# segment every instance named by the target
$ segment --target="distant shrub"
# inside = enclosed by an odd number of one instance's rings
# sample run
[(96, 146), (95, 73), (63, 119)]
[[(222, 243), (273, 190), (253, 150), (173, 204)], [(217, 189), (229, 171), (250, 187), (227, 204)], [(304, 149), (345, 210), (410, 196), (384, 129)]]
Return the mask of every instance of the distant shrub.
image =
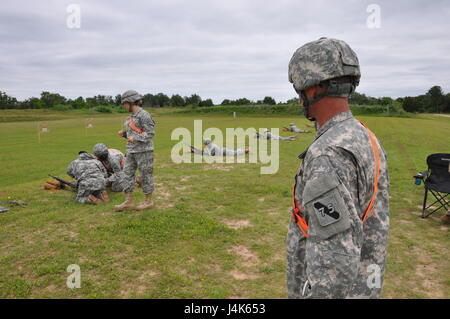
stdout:
[(58, 104), (53, 107), (54, 110), (61, 111), (65, 111), (72, 110), (72, 106), (68, 104), (69, 105)]
[(127, 113), (129, 112), (125, 110), (122, 106), (119, 106), (114, 109), (119, 113)]
[(113, 113), (113, 109), (111, 107), (105, 106), (97, 106), (95, 109), (96, 112), (105, 113)]

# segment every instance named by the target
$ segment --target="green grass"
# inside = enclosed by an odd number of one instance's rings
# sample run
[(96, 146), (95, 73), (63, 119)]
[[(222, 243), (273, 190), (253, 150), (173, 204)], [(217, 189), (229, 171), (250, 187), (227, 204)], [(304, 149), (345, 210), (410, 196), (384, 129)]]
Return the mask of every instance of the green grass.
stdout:
[[(291, 182), (299, 163), (296, 157), (313, 139), (313, 134), (300, 135), (297, 142), (280, 142), (280, 169), (276, 175), (259, 175), (260, 164), (173, 164), (170, 159), (170, 151), (175, 142), (170, 140), (171, 131), (177, 127), (193, 128), (193, 119), (203, 119), (203, 128), (218, 127), (224, 131), (226, 127), (281, 127), (294, 120), (303, 129), (307, 121), (301, 117), (240, 117), (236, 119), (223, 115), (170, 115), (156, 109), (157, 133), (155, 137), (155, 209), (142, 212), (114, 212), (112, 206), (123, 201), (123, 194), (111, 194), (111, 203), (99, 206), (80, 205), (74, 202), (75, 194), (67, 191), (48, 192), (41, 189), (49, 173), (65, 176), (66, 167), (80, 149), (90, 151), (94, 143), (103, 142), (114, 148), (124, 150), (124, 141), (116, 135), (126, 114), (107, 114), (94, 118), (94, 128), (85, 135), (84, 124), (85, 114), (68, 113), (72, 118), (49, 121), (50, 133), (42, 134), (38, 144), (37, 122), (13, 122), (0, 124), (0, 200), (21, 200), (28, 203), (27, 208), (14, 208), (0, 216), (0, 298), (121, 298), (125, 297), (164, 298), (282, 298), (286, 296), (285, 273), (285, 241), (289, 216)], [(419, 217), (423, 188), (414, 185), (412, 175), (426, 168), (425, 159), (429, 153), (448, 152), (450, 118), (423, 115), (413, 118), (358, 117), (377, 134), (388, 154), (391, 183), (391, 224), (384, 298), (450, 298), (449, 258), (449, 229), (439, 221), (440, 213), (423, 220)], [(70, 263), (81, 266), (81, 289), (66, 288), (67, 267)], [(234, 230), (228, 224), (240, 221), (249, 226)], [(137, 200), (144, 198), (139, 188), (136, 193)], [(33, 111), (28, 116), (37, 116)]]

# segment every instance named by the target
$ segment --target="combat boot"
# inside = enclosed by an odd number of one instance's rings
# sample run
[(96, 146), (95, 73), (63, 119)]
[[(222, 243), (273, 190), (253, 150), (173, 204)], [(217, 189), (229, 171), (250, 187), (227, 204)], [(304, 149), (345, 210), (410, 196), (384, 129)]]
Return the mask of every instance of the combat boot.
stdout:
[(122, 204), (118, 205), (117, 205), (113, 208), (117, 211), (132, 210), (136, 209), (133, 203), (133, 194), (126, 194), (126, 198), (124, 202)]
[(86, 203), (91, 204), (97, 205), (98, 204), (102, 203), (102, 201), (96, 197), (94, 195), (90, 194), (87, 199)]
[(100, 194), (100, 199), (104, 202), (106, 203), (110, 201), (109, 196), (106, 190), (103, 190)]
[(145, 199), (142, 203), (138, 205), (136, 209), (139, 210), (144, 210), (149, 208), (153, 205), (152, 198), (152, 194), (147, 194), (146, 196), (145, 194)]

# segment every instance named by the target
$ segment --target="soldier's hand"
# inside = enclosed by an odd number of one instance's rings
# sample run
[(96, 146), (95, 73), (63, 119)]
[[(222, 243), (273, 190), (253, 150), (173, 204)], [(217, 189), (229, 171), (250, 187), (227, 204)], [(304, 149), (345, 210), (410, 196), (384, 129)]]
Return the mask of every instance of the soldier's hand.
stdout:
[(118, 133), (119, 136), (122, 137), (123, 137), (124, 130), (123, 132), (123, 130), (119, 130)]
[(134, 143), (135, 142), (133, 138), (134, 137), (128, 137), (127, 139), (128, 143)]

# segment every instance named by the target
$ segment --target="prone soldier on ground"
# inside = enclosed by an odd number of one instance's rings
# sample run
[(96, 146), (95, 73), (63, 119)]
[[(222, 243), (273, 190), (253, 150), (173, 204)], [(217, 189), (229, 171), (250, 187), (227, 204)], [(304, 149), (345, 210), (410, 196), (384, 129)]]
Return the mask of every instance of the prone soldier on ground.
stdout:
[(248, 154), (250, 151), (249, 146), (244, 149), (229, 149), (220, 147), (212, 142), (211, 139), (208, 138), (203, 141), (204, 148), (205, 149), (201, 150), (198, 149), (193, 146), (191, 146), (191, 153), (202, 155), (217, 156), (236, 156)]
[(290, 123), (289, 126), (289, 128), (285, 127), (283, 127), (283, 131), (289, 132), (300, 133), (311, 133), (310, 131), (306, 130), (299, 129), (294, 123)]

